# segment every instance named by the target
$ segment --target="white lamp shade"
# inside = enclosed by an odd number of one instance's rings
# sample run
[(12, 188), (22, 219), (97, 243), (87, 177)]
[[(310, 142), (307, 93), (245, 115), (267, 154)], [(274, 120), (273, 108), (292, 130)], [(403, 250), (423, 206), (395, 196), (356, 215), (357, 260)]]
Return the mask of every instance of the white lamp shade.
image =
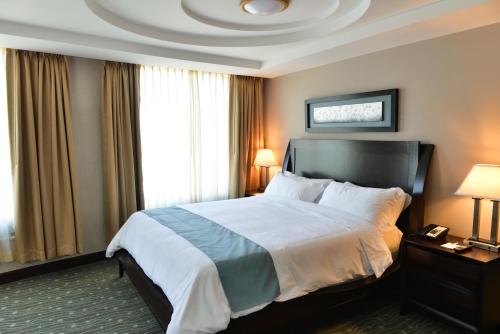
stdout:
[(260, 149), (257, 153), (254, 163), (254, 165), (263, 167), (267, 167), (276, 166), (277, 162), (271, 149)]
[(496, 200), (500, 200), (500, 165), (476, 164), (473, 167), (455, 193), (457, 195), (469, 196), (475, 198), (480, 198)]

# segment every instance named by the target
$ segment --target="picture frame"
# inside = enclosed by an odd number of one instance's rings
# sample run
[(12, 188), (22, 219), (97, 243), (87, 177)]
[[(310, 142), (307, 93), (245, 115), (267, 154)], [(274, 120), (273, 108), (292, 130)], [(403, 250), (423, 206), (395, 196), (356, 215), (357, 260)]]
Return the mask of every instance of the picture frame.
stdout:
[(398, 132), (398, 107), (399, 89), (389, 89), (385, 90), (334, 96), (305, 100), (305, 128), (306, 132)]

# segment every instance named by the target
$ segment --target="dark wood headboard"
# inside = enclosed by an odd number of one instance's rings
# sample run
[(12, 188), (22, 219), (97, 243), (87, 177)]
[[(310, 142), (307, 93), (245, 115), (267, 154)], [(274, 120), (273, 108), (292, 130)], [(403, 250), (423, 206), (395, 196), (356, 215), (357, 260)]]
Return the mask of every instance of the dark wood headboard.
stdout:
[(424, 219), (424, 192), (429, 167), (434, 147), (432, 144), (422, 144), (417, 141), (384, 141), (305, 139), (290, 139), (283, 163), (283, 169), (298, 175), (313, 178), (332, 178), (340, 182), (348, 181), (361, 186), (382, 188), (399, 187), (412, 196), (412, 203), (408, 209), (403, 212), (398, 221), (397, 225), (405, 233), (414, 233), (423, 227)]

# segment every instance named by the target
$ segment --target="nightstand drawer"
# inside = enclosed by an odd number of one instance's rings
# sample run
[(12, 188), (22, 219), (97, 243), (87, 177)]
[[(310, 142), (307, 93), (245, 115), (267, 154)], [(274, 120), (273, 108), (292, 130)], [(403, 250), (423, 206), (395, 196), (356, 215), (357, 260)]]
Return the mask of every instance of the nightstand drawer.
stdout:
[(473, 290), (477, 290), (481, 276), (481, 269), (479, 265), (472, 262), (461, 261), (452, 257), (423, 250), (411, 245), (408, 245), (407, 254), (407, 264), (409, 268), (413, 267), (426, 272), (438, 275), (444, 279), (448, 279), (462, 285), (468, 289)]
[(452, 316), (467, 323), (474, 324), (477, 320), (477, 311), (479, 304), (476, 294), (464, 288), (449, 281), (441, 280), (436, 277), (422, 276), (408, 271), (407, 286), (409, 292), (408, 297), (424, 305), (428, 306)]

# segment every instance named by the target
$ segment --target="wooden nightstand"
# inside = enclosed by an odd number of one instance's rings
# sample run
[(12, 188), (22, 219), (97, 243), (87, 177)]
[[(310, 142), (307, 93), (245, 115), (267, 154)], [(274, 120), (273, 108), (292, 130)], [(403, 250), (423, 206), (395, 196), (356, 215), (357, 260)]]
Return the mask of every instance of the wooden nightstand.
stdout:
[(445, 239), (435, 241), (416, 236), (409, 236), (404, 239), (402, 245), (402, 279), (403, 301), (401, 312), (403, 314), (409, 311), (412, 306), (417, 306), (442, 316), (478, 333), (495, 333), (500, 324), (500, 254), (475, 248), (461, 253), (457, 253), (439, 246), (447, 242), (460, 242), (464, 239), (448, 235)]
[(248, 197), (261, 195), (264, 193), (257, 190), (254, 191), (248, 191), (245, 193), (245, 197)]

